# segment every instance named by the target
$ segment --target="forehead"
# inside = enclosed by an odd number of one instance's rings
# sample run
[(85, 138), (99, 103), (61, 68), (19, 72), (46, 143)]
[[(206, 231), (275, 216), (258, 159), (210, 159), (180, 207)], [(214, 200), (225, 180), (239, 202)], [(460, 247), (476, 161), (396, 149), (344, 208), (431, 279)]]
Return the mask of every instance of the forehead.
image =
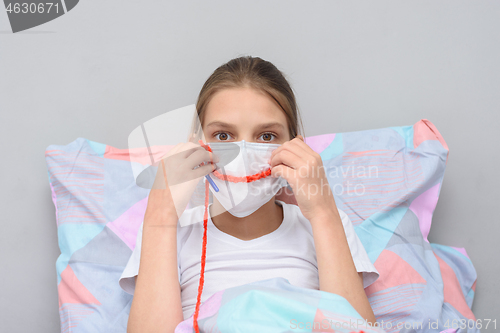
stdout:
[(222, 90), (213, 95), (206, 108), (205, 114), (203, 119), (205, 124), (212, 121), (219, 120), (232, 123), (239, 124), (239, 123), (249, 125), (264, 121), (266, 122), (273, 121), (282, 123), (286, 127), (287, 120), (284, 112), (276, 101), (270, 96), (260, 91), (250, 88), (232, 88)]

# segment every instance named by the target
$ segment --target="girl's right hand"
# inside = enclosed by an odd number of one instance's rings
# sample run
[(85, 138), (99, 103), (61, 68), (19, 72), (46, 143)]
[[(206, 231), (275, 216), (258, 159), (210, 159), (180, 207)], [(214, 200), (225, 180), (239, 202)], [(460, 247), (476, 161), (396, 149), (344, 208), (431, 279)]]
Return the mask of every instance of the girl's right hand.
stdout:
[(160, 213), (164, 218), (166, 214), (171, 214), (175, 212), (177, 219), (182, 215), (200, 179), (213, 171), (216, 167), (214, 163), (218, 162), (217, 156), (206, 150), (198, 144), (191, 142), (185, 142), (175, 146), (163, 157), (159, 163), (154, 183), (150, 193), (148, 202), (147, 213)]

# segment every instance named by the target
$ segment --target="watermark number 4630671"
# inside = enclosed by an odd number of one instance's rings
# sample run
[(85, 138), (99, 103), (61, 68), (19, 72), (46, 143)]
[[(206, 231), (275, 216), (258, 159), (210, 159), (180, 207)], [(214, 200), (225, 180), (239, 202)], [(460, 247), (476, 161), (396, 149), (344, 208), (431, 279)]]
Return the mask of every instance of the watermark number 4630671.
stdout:
[(55, 19), (65, 14), (72, 9), (78, 4), (79, 0), (20, 0), (3, 0), (13, 33), (29, 29), (36, 26), (40, 25)]

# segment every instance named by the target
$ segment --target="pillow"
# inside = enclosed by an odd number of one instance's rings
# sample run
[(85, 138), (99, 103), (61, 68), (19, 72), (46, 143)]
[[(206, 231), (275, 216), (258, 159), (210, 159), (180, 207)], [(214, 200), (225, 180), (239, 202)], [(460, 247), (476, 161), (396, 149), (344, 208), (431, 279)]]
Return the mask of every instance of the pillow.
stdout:
[[(330, 185), (339, 208), (348, 214), (361, 241), (380, 275), (379, 279), (365, 289), (378, 321), (391, 324), (395, 328), (398, 323), (411, 322), (431, 323), (439, 320), (439, 326), (449, 319), (475, 319), (471, 309), (475, 288), (476, 272), (464, 249), (429, 243), (427, 239), (444, 174), (448, 153), (447, 145), (433, 124), (425, 118), (411, 126), (406, 126), (320, 135), (306, 138), (306, 143), (321, 155)], [(138, 186), (134, 174), (150, 166), (152, 154), (156, 158), (163, 156), (172, 146), (154, 146), (149, 149), (120, 149), (80, 137), (66, 145), (50, 145), (45, 152), (50, 187), (55, 210), (60, 254), (56, 263), (61, 332), (91, 332), (95, 331), (126, 332), (132, 296), (120, 289), (118, 280), (135, 246), (136, 237), (146, 209), (149, 190)]]
[[(380, 275), (378, 279), (365, 290), (377, 320), (395, 327), (400, 323), (438, 323), (441, 330), (452, 328), (451, 323), (476, 318), (471, 310), (477, 275), (465, 249), (429, 243), (427, 239), (431, 226), (432, 216), (438, 200), (448, 156), (448, 146), (435, 126), (428, 119), (423, 119), (412, 126), (394, 127), (336, 134), (321, 135), (305, 139), (307, 143), (321, 155), (330, 186), (335, 196), (337, 206), (349, 215), (357, 234)], [(472, 324), (468, 331), (475, 331)], [(443, 326), (449, 318), (448, 327)]]

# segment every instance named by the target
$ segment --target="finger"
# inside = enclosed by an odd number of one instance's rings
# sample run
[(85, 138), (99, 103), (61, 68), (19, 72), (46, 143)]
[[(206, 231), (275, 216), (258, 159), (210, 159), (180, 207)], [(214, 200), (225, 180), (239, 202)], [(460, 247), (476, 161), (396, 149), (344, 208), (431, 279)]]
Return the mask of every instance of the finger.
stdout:
[(282, 150), (276, 154), (272, 157), (270, 161), (271, 169), (276, 166), (281, 164), (285, 165), (294, 169), (298, 169), (300, 167), (304, 164), (304, 159), (303, 161), (301, 157), (294, 153), (289, 150)]
[(215, 164), (206, 164), (197, 168), (192, 171), (193, 178), (197, 178), (202, 177), (214, 171), (216, 167)]
[(309, 153), (314, 155), (316, 152), (305, 142), (305, 138), (300, 135), (296, 136), (300, 138), (300, 140), (296, 140), (295, 143), (296, 144)]
[(285, 165), (279, 165), (271, 169), (271, 176), (274, 177), (281, 177), (288, 181), (290, 183), (289, 179), (292, 174), (295, 173), (295, 170)]
[[(189, 155), (193, 153), (193, 148), (187, 149), (186, 151), (186, 147), (183, 142), (182, 144), (176, 146), (169, 151), (161, 160), (163, 160), (167, 163), (172, 164), (177, 164), (177, 165), (184, 161)], [(185, 150), (180, 150), (183, 149)]]
[(214, 162), (212, 163), (217, 163), (218, 161), (218, 157), (212, 154), (212, 153), (205, 150), (197, 150), (188, 157), (185, 162), (187, 166), (188, 166), (192, 169), (197, 166), (203, 163), (208, 164)]
[(195, 148), (201, 146), (192, 142), (182, 142), (176, 145), (172, 148), (172, 152), (175, 153), (181, 152), (190, 149)]
[(271, 164), (271, 162), (277, 154), (281, 154), (279, 153), (283, 151), (288, 151), (293, 154), (294, 154), (305, 162), (306, 160), (304, 157), (306, 156), (304, 152), (304, 151), (299, 150), (299, 148), (290, 141), (287, 141), (279, 147), (273, 151), (270, 158), (269, 159), (268, 163)]
[(270, 160), (277, 154), (284, 150), (287, 150), (295, 154), (305, 160), (304, 158), (306, 153), (307, 153), (304, 149), (296, 144), (296, 139), (294, 139), (284, 143), (279, 147), (276, 149), (272, 151), (271, 155)]
[(171, 154), (169, 154), (169, 157), (176, 159), (183, 160), (187, 159), (193, 154), (199, 151), (202, 152), (206, 152), (206, 150), (198, 144), (196, 144), (188, 142), (189, 143), (182, 143), (177, 147), (176, 151)]
[(191, 154), (192, 154), (193, 150), (197, 148), (201, 148), (201, 146), (190, 142), (183, 142), (176, 145), (167, 151), (167, 153), (163, 155), (161, 159), (169, 158), (170, 157), (175, 156), (175, 158), (185, 158)]
[(280, 177), (286, 180), (290, 185), (293, 189), (293, 179), (294, 179), (297, 172), (295, 169), (293, 169), (286, 165), (280, 164), (271, 169), (271, 177)]
[(305, 143), (299, 139), (295, 138), (294, 138), (286, 145), (284, 145), (284, 149), (291, 150), (293, 151), (300, 156), (305, 160), (304, 156), (308, 155), (311, 155), (311, 151), (305, 147), (304, 148)]
[(197, 144), (189, 142), (188, 143), (184, 143), (182, 147), (180, 149), (178, 157), (187, 158), (191, 155), (197, 151), (206, 151), (205, 149), (198, 144)]

